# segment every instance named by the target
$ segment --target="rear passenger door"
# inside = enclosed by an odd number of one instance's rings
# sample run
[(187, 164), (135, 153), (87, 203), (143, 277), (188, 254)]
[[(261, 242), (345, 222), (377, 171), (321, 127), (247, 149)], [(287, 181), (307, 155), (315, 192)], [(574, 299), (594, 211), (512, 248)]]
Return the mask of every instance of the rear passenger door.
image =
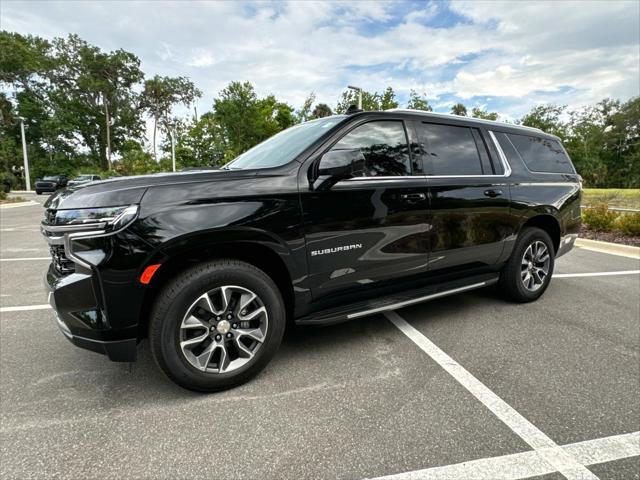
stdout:
[(301, 191), (301, 196), (311, 288), (315, 299), (325, 298), (333, 294), (354, 294), (366, 296), (369, 289), (384, 282), (425, 272), (427, 267), (428, 237), (427, 219), (428, 197), (426, 182), (422, 175), (420, 155), (413, 151), (410, 145), (417, 147), (415, 133), (401, 118), (368, 120), (347, 127), (347, 131), (322, 151), (314, 161), (318, 161), (321, 155), (332, 150), (360, 150), (365, 160), (365, 168), (362, 176), (340, 181), (325, 191)]
[(510, 204), (510, 193), (508, 181), (509, 167), (500, 160), (489, 133), (481, 126), (453, 122), (419, 122), (418, 129), (425, 153), (425, 170), (430, 198), (429, 222), (430, 226), (430, 240), (429, 271), (461, 270), (494, 265), (500, 257), (506, 240), (515, 233), (516, 226), (509, 214)]

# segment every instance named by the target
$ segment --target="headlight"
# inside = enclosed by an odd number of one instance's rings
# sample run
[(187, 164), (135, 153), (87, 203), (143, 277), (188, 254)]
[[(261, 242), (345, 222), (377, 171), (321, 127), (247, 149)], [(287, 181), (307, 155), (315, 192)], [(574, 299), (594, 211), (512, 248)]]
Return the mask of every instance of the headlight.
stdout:
[(73, 231), (77, 231), (87, 229), (103, 229), (107, 231), (112, 231), (120, 229), (124, 227), (134, 220), (138, 212), (138, 205), (132, 205), (130, 206), (61, 210), (56, 211), (54, 225), (62, 230)]

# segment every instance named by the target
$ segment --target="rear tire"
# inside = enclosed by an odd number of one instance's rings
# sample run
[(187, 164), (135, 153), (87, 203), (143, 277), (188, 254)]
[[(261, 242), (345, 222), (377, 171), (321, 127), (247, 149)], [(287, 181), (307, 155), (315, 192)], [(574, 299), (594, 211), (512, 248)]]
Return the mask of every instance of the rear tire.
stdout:
[(545, 291), (549, 285), (553, 273), (555, 250), (551, 239), (547, 232), (539, 228), (533, 227), (525, 227), (521, 232), (511, 255), (500, 275), (499, 286), (507, 298), (513, 301), (523, 303), (537, 300)]
[(36, 194), (38, 195), (42, 195), (42, 191), (40, 191), (36, 190)]
[(221, 259), (198, 265), (183, 272), (165, 286), (159, 294), (151, 315), (149, 329), (150, 345), (155, 361), (169, 378), (184, 388), (204, 392), (212, 392), (226, 389), (245, 383), (259, 373), (275, 354), (282, 340), (286, 321), (284, 302), (276, 285), (264, 272), (247, 263), (232, 259)]

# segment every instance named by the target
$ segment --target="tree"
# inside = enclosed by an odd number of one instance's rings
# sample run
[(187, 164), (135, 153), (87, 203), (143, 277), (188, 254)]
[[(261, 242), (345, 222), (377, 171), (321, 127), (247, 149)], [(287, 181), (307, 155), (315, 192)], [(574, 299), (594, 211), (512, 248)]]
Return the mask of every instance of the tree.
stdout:
[[(346, 113), (349, 107), (353, 105), (358, 105), (358, 92), (347, 88), (342, 94), (341, 98), (336, 106), (335, 111), (338, 114), (342, 114)], [(363, 90), (361, 93), (362, 97), (362, 109), (366, 111), (369, 110), (379, 110), (379, 99), (377, 94), (372, 94)]]
[(144, 88), (142, 95), (142, 106), (150, 115), (153, 119), (154, 123), (153, 142), (153, 157), (157, 161), (156, 139), (158, 127), (166, 132), (170, 132), (172, 125), (170, 120), (173, 107), (179, 104), (188, 106), (203, 95), (187, 77), (181, 77), (173, 78), (156, 75), (151, 79), (145, 81)]
[(316, 119), (325, 117), (333, 115), (333, 113), (328, 105), (324, 103), (320, 103), (315, 106), (315, 107), (311, 115), (311, 119)]
[(451, 114), (461, 116), (467, 116), (467, 107), (460, 103), (457, 103), (451, 107)]
[(432, 107), (429, 104), (427, 100), (424, 96), (420, 96), (415, 90), (410, 90), (409, 101), (407, 105), (407, 108), (415, 110), (429, 111), (430, 112), (432, 111)]
[(379, 110), (386, 110), (398, 108), (399, 104), (395, 99), (396, 95), (392, 88), (389, 85), (380, 97), (379, 106)]
[(279, 101), (272, 95), (268, 96), (263, 99), (258, 98), (252, 85), (248, 82), (233, 82), (220, 92), (219, 98), (214, 99), (214, 118), (220, 130), (220, 142), (224, 145), (225, 159), (229, 160), (278, 132), (293, 125), (296, 120), (293, 113), (293, 108), (285, 103)]
[(72, 144), (76, 141), (74, 135), (79, 132), (85, 144), (100, 160), (101, 168), (109, 169), (111, 152), (118, 149), (128, 136), (138, 136), (142, 129), (142, 122), (135, 104), (137, 96), (133, 88), (142, 81), (143, 75), (140, 69), (140, 60), (133, 54), (122, 50), (106, 53), (82, 40), (76, 35), (70, 35), (66, 38), (57, 38), (53, 40), (54, 66), (48, 71), (48, 77), (51, 87), (48, 93), (50, 105), (54, 112), (53, 119), (62, 135)]
[(312, 106), (315, 100), (315, 93), (311, 92), (304, 102), (301, 108), (296, 114), (297, 119), (298, 123), (304, 122), (310, 119), (311, 112)]
[(540, 105), (536, 106), (520, 120), (522, 125), (541, 129), (545, 132), (555, 135), (563, 139), (567, 136), (567, 124), (562, 120), (561, 115), (566, 111), (566, 105), (559, 106), (559, 105), (550, 104), (548, 105)]
[(478, 107), (474, 107), (472, 110), (472, 117), (482, 119), (495, 121), (498, 117), (498, 114), (494, 112), (488, 112), (485, 110), (483, 110)]

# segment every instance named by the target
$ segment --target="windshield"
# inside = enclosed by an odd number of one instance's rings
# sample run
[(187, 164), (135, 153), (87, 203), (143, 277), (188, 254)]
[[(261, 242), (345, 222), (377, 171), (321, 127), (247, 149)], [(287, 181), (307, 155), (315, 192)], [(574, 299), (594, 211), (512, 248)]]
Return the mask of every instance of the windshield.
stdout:
[(78, 181), (92, 180), (90, 179), (93, 178), (89, 175), (80, 175), (73, 180)]
[(42, 179), (44, 180), (49, 181), (56, 181), (60, 178), (57, 176), (46, 176)]
[(273, 136), (242, 154), (222, 168), (226, 169), (254, 169), (274, 167), (282, 165), (289, 162), (331, 128), (342, 121), (346, 117), (341, 115), (324, 118), (303, 123), (285, 130)]

